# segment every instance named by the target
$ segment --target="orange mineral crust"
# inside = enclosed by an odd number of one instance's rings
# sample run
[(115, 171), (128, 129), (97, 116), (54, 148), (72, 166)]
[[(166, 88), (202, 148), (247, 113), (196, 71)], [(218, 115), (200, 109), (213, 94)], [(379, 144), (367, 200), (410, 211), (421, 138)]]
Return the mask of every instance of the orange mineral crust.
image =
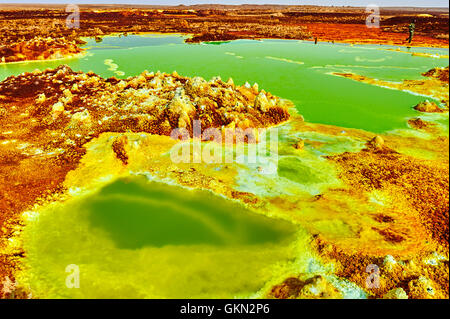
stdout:
[[(384, 254), (370, 254), (370, 251), (361, 252), (344, 250), (322, 239), (318, 240), (319, 250), (325, 257), (338, 262), (342, 267), (338, 273), (354, 282), (359, 282), (362, 286), (366, 277), (365, 267), (370, 264), (376, 264), (382, 266), (383, 280), (383, 289), (370, 290), (376, 297), (380, 297), (391, 289), (402, 287), (411, 298), (427, 298), (431, 296), (415, 286), (420, 284), (413, 281), (432, 280), (431, 286), (439, 290), (439, 296), (448, 298), (448, 264), (443, 263), (440, 267), (427, 265), (423, 261), (429, 250), (448, 256), (449, 224), (449, 181), (448, 138), (439, 138), (433, 141), (433, 145), (442, 152), (442, 156), (437, 160), (429, 160), (419, 159), (401, 154), (391, 149), (382, 142), (374, 140), (369, 143), (367, 148), (357, 153), (346, 153), (328, 158), (338, 165), (341, 178), (356, 191), (362, 193), (379, 192), (388, 197), (395, 198), (396, 206), (401, 209), (386, 214), (375, 216), (381, 222), (380, 227), (373, 228), (387, 241), (401, 245), (407, 237), (421, 238), (417, 245), (410, 253), (403, 251), (404, 256), (397, 256), (407, 261), (403, 264), (397, 263), (393, 266), (384, 261)], [(426, 229), (425, 234), (420, 230), (421, 226), (410, 228), (405, 232), (396, 230), (394, 226), (397, 219), (406, 219), (417, 220)]]
[[(438, 137), (430, 141), (414, 138), (404, 139), (394, 136), (376, 136), (368, 141), (364, 149), (358, 152), (348, 152), (326, 158), (336, 164), (340, 179), (345, 183), (344, 187), (329, 190), (311, 199), (307, 205), (301, 204), (298, 199), (282, 198), (271, 201), (286, 212), (292, 211), (298, 217), (301, 224), (307, 218), (305, 226), (313, 232), (312, 245), (326, 265), (334, 265), (334, 274), (356, 284), (364, 290), (369, 298), (401, 299), (406, 298), (448, 298), (449, 294), (448, 282), (449, 276), (448, 254), (449, 222), (448, 208), (449, 202), (449, 168), (448, 155), (449, 143), (447, 137)], [(273, 287), (267, 297), (273, 298), (339, 298), (339, 294), (334, 290), (329, 278), (301, 273), (286, 279)], [(357, 229), (356, 225), (363, 225), (355, 234), (348, 238), (344, 236), (333, 236), (333, 229), (318, 231), (314, 227), (315, 217), (324, 213), (330, 219), (341, 220)], [(433, 159), (421, 159), (403, 154), (394, 149), (416, 145), (426, 148), (425, 144), (431, 145), (428, 150), (436, 153)], [(367, 286), (367, 279), (371, 271), (376, 268), (379, 281), (376, 287)], [(314, 215), (308, 218), (305, 207), (313, 207)], [(317, 295), (310, 294), (310, 287), (319, 288)], [(327, 127), (315, 126), (316, 131), (324, 131)], [(378, 202), (372, 206), (366, 206), (372, 199)]]
[[(363, 24), (350, 24), (328, 23), (309, 23), (305, 25), (309, 32), (320, 41), (335, 42), (358, 44), (375, 44), (398, 45), (404, 45), (406, 44), (405, 40), (407, 32), (403, 33), (393, 32), (387, 32), (380, 28), (369, 28)], [(448, 39), (439, 39), (421, 35), (416, 35), (412, 44), (412, 46), (426, 47), (448, 47)]]
[(79, 48), (76, 42), (65, 39), (64, 37), (60, 38), (50, 38), (52, 37), (44, 38), (36, 37), (30, 40), (24, 40), (0, 47), (0, 55), (1, 63), (15, 62), (37, 60), (50, 60), (73, 56), (82, 52), (83, 50)]
[[(317, 250), (325, 260), (334, 263), (336, 267), (336, 275), (346, 278), (364, 288), (370, 298), (399, 299), (428, 299), (443, 298), (445, 299), (449, 297), (449, 266), (447, 261), (438, 261), (438, 254), (422, 252), (407, 258), (400, 258), (396, 256), (388, 255), (384, 257), (374, 256), (358, 253), (352, 253), (344, 252), (339, 248), (318, 236), (315, 240), (314, 244)], [(370, 273), (369, 265), (376, 265), (377, 272), (379, 276), (379, 285), (376, 287), (367, 287), (367, 279)]]
[(415, 129), (422, 130), (432, 133), (436, 133), (436, 131), (435, 124), (427, 121), (425, 121), (420, 118), (415, 118), (408, 120), (408, 122), (409, 126)]
[[(362, 191), (381, 190), (393, 196), (407, 208), (408, 214), (415, 215), (420, 219), (433, 239), (444, 247), (448, 247), (449, 233), (449, 196), (448, 192), (449, 182), (448, 139), (443, 140), (436, 140), (435, 144), (441, 145), (442, 153), (446, 154), (447, 160), (421, 160), (395, 152), (386, 146), (371, 146), (358, 153), (346, 153), (329, 158), (341, 167), (341, 178), (349, 184)], [(401, 236), (390, 236), (393, 241), (401, 240)], [(389, 237), (389, 229), (382, 234)]]

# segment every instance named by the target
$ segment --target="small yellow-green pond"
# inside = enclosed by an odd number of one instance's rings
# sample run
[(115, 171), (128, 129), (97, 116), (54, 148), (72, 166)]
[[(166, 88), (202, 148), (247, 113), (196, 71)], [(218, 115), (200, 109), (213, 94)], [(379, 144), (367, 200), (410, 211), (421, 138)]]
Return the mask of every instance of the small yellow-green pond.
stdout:
[[(164, 298), (207, 297), (250, 297), (266, 286), (273, 278), (293, 266), (299, 248), (296, 229), (291, 223), (271, 218), (252, 212), (240, 205), (206, 191), (197, 191), (156, 182), (149, 182), (144, 176), (115, 180), (97, 192), (70, 200), (64, 204), (54, 204), (39, 212), (39, 223), (32, 222), (23, 233), (25, 248), (28, 253), (25, 264), (27, 268), (22, 274), (21, 281), (30, 287), (35, 296), (43, 298), (63, 297), (78, 298), (145, 298), (160, 297)], [(79, 268), (80, 288), (67, 288), (66, 281), (71, 274), (69, 265), (75, 265)]]

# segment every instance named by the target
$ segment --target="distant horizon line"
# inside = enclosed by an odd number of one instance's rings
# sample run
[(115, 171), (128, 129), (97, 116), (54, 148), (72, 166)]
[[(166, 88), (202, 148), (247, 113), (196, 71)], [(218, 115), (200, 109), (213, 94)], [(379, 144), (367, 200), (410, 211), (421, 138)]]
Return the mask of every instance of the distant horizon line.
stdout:
[[(71, 4), (84, 5), (111, 6), (145, 6), (152, 7), (150, 6), (173, 7), (182, 7), (205, 6), (211, 5), (224, 6), (234, 7), (241, 6), (276, 6), (299, 7), (304, 7), (308, 6), (317, 7), (333, 7), (356, 8), (364, 8), (367, 6), (345, 5), (329, 5), (307, 4), (292, 4), (270, 3), (265, 3), (263, 4), (257, 3), (227, 4), (210, 2), (212, 3), (184, 4), (159, 4), (157, 3), (153, 4), (131, 3), (94, 3), (90, 2), (82, 3), (74, 3), (70, 1), (61, 3), (49, 2), (42, 1), (38, 3), (18, 2), (10, 2), (0, 3), (0, 6), (5, 5), (12, 5), (35, 6), (41, 5), (41, 4), (58, 6)], [(449, 9), (449, 6), (434, 6), (392, 5), (387, 6), (379, 6), (382, 8), (430, 8)]]

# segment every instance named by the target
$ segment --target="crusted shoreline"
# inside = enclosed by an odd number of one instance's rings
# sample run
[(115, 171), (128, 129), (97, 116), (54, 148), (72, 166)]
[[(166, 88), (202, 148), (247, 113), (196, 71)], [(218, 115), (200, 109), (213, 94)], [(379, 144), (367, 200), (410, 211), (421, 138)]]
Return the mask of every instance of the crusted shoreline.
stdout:
[(431, 113), (439, 113), (448, 112), (449, 104), (449, 66), (445, 68), (434, 68), (422, 74), (425, 78), (420, 80), (405, 80), (401, 82), (393, 82), (375, 79), (351, 73), (344, 73), (334, 72), (333, 75), (347, 78), (364, 83), (404, 91), (411, 92), (418, 94), (435, 98), (441, 101), (444, 108), (440, 108), (436, 105), (434, 105), (429, 102), (425, 102), (420, 105), (414, 106), (415, 109), (422, 112)]
[(30, 40), (22, 40), (6, 46), (0, 47), (0, 64), (30, 61), (56, 60), (71, 57), (78, 55), (84, 51), (83, 49), (79, 47), (77, 42), (68, 40), (63, 37), (61, 38), (50, 38), (52, 37), (44, 38), (36, 37)]

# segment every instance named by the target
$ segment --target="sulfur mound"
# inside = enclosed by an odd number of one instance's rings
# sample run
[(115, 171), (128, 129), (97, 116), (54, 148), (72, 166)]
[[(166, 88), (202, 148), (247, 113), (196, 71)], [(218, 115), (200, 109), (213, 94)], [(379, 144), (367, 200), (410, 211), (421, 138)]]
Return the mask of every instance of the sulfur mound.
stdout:
[(22, 61), (41, 60), (58, 59), (77, 54), (82, 52), (84, 50), (77, 46), (77, 42), (68, 40), (64, 37), (58, 38), (51, 38), (35, 37), (31, 39), (19, 41), (14, 43), (0, 46), (0, 63), (17, 62)]
[(15, 106), (35, 120), (35, 131), (47, 130), (64, 132), (66, 137), (74, 141), (104, 132), (144, 132), (169, 136), (173, 128), (185, 128), (193, 135), (193, 120), (200, 120), (202, 129), (212, 128), (237, 127), (242, 129), (266, 127), (280, 123), (289, 119), (288, 103), (264, 91), (244, 86), (236, 86), (230, 81), (226, 83), (219, 78), (208, 81), (198, 77), (192, 78), (182, 77), (175, 72), (170, 74), (144, 72), (140, 75), (123, 80), (115, 78), (104, 79), (91, 72), (87, 73), (75, 72), (66, 66), (61, 66), (56, 69), (23, 74), (16, 77), (10, 77), (0, 83), (0, 97), (2, 104)]
[(435, 124), (431, 122), (425, 121), (420, 118), (413, 118), (408, 120), (408, 124), (413, 128), (418, 129), (424, 129), (431, 128), (435, 126)]
[(437, 105), (433, 102), (427, 100), (425, 101), (420, 103), (415, 106), (414, 109), (421, 112), (430, 113), (442, 113), (446, 111), (442, 109)]
[(342, 298), (342, 294), (329, 282), (321, 275), (317, 275), (307, 279), (292, 277), (288, 278), (281, 284), (274, 286), (269, 294), (269, 297), (279, 299), (333, 299)]
[(428, 71), (422, 74), (424, 76), (428, 77), (435, 78), (443, 82), (449, 83), (449, 68), (448, 66), (445, 68), (435, 68)]

